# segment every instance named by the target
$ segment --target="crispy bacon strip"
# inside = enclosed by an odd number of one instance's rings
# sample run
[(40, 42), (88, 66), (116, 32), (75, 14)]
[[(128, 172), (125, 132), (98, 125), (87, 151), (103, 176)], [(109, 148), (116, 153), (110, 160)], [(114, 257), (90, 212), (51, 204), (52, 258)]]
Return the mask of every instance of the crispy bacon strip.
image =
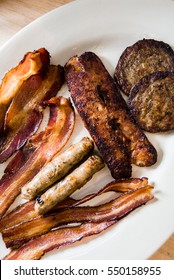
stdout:
[[(41, 168), (43, 166), (50, 161), (53, 156), (60, 151), (67, 142), (73, 130), (74, 124), (74, 111), (69, 100), (63, 97), (55, 97), (48, 102), (50, 106), (50, 116), (47, 128), (43, 131), (31, 137), (26, 146), (16, 154), (12, 161), (5, 171), (3, 176), (0, 181), (0, 216), (4, 215), (7, 210), (12, 203), (19, 194), (23, 185), (33, 178)], [(14, 167), (14, 165), (20, 157), (17, 170)], [(15, 169), (15, 173), (13, 170), (13, 167)]]
[(19, 205), (14, 209), (4, 216), (0, 221), (0, 232), (6, 228), (19, 224), (19, 223), (33, 219), (36, 217), (36, 211), (34, 210), (34, 206), (35, 202), (33, 199), (33, 201), (29, 201), (20, 205)]
[(87, 222), (100, 222), (107, 221), (115, 219), (119, 220), (122, 217), (126, 215), (130, 212), (153, 198), (153, 195), (151, 194), (152, 186), (147, 186), (142, 188), (125, 194), (109, 202), (99, 206), (95, 206), (91, 207), (90, 206), (82, 207), (77, 207), (65, 210), (61, 212), (43, 217), (38, 218), (18, 225), (18, 226), (5, 229), (2, 233), (3, 239), (7, 247), (20, 246), (28, 241), (32, 238), (36, 237), (40, 235), (48, 232), (52, 229), (65, 224), (78, 222), (82, 223)]
[(0, 164), (9, 158), (15, 151), (19, 149), (24, 145), (28, 138), (32, 136), (37, 130), (39, 126), (42, 119), (42, 112), (45, 106), (44, 101), (56, 95), (58, 91), (62, 85), (64, 80), (63, 69), (61, 66), (56, 66), (50, 65), (48, 71), (43, 79), (42, 74), (33, 75), (24, 82), (16, 94), (9, 107), (6, 113), (5, 120), (5, 129), (4, 134), (0, 140), (2, 143), (0, 147)]
[[(16, 225), (33, 219), (39, 217), (38, 214), (35, 210), (34, 206), (35, 204), (35, 200), (31, 200), (33, 201), (28, 201), (18, 206), (3, 217), (0, 221), (0, 232), (6, 228), (8, 228)], [(50, 213), (60, 210), (71, 207), (73, 207), (74, 203), (76, 205), (77, 202), (78, 201), (72, 198), (67, 198), (66, 200), (59, 204), (54, 208), (52, 210)]]
[(2, 81), (0, 88), (0, 131), (2, 128), (6, 111), (11, 101), (14, 97), (22, 85), (24, 81), (25, 81), (31, 76), (41, 72), (44, 72), (47, 68), (50, 62), (50, 58), (49, 54), (47, 50), (43, 48), (33, 52), (28, 52), (17, 66), (6, 73)]
[[(11, 251), (3, 260), (32, 260), (39, 259), (47, 252), (60, 247), (73, 243), (78, 240), (82, 239), (82, 238), (90, 235), (99, 233), (105, 229), (118, 221), (117, 215), (113, 215), (109, 221), (107, 219), (110, 214), (107, 207), (108, 203), (102, 207), (106, 206), (105, 213), (106, 217), (103, 217), (103, 222), (97, 223), (97, 216), (99, 216), (95, 214), (99, 212), (93, 213), (93, 218), (95, 222), (83, 224), (81, 226), (61, 228), (42, 235), (36, 238), (31, 240), (22, 246), (17, 249)], [(152, 188), (150, 187), (146, 187), (146, 192), (145, 190), (143, 195), (142, 190), (143, 188), (131, 193), (141, 192), (140, 197), (136, 196), (132, 197), (131, 202), (128, 198), (126, 206), (124, 203), (120, 203), (120, 207), (122, 207), (122, 211), (120, 213), (119, 219), (124, 217), (128, 212), (128, 207), (130, 211), (139, 206), (145, 203), (153, 197), (153, 196), (147, 188)], [(132, 203), (132, 208), (128, 206)], [(114, 211), (111, 207), (110, 212)], [(93, 210), (93, 207), (89, 208)], [(101, 221), (102, 219), (100, 215)]]
[(110, 191), (121, 192), (122, 193), (131, 191), (144, 187), (148, 185), (148, 178), (144, 177), (140, 178), (135, 178), (125, 179), (115, 180), (109, 183), (102, 189), (97, 193), (100, 194)]
[[(144, 177), (142, 178), (136, 178), (117, 180), (112, 181), (103, 188), (96, 193), (93, 193), (86, 196), (78, 200), (76, 200), (72, 198), (68, 198), (63, 201), (54, 207), (50, 213), (58, 212), (58, 210), (62, 210), (74, 207), (80, 205), (101, 194), (107, 192), (111, 191), (120, 192), (126, 192), (140, 188), (148, 185), (148, 179)], [(13, 210), (2, 218), (0, 221), (0, 232), (6, 228), (8, 228), (19, 224), (36, 218), (39, 217), (34, 208), (35, 202), (35, 200), (24, 203), (18, 206)]]
[(45, 253), (57, 248), (63, 247), (69, 244), (75, 243), (75, 242), (80, 240), (85, 237), (93, 235), (98, 234), (106, 229), (115, 223), (116, 223), (116, 220), (112, 221), (99, 223), (87, 223), (80, 226), (70, 227), (59, 229), (46, 234), (39, 237), (35, 239), (30, 241), (19, 248), (10, 252), (4, 259), (5, 260), (37, 260), (41, 258)]

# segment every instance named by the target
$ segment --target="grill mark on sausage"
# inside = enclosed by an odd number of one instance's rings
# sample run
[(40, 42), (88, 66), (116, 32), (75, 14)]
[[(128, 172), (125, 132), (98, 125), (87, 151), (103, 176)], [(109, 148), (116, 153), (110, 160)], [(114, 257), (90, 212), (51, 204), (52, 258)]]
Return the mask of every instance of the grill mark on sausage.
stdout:
[(126, 103), (122, 97), (116, 85), (101, 61), (93, 52), (86, 52), (78, 57), (76, 56), (71, 58), (65, 66), (66, 78), (69, 90), (72, 98), (85, 126), (88, 130), (97, 146), (104, 160), (111, 171), (111, 173), (114, 178), (127, 177), (131, 177), (131, 162), (141, 166), (148, 166), (154, 164), (157, 159), (157, 154), (155, 149), (148, 140), (146, 136), (136, 124), (130, 113)]

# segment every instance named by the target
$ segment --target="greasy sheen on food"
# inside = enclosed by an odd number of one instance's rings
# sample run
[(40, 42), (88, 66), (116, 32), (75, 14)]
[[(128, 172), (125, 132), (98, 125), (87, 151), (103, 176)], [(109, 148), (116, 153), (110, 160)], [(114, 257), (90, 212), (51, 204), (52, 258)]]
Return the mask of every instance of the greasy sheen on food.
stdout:
[(4, 130), (1, 134), (0, 140), (1, 144), (0, 149), (0, 163), (6, 161), (15, 151), (20, 149), (26, 142), (28, 138), (32, 136), (37, 130), (41, 122), (43, 117), (42, 113), (45, 106), (45, 101), (56, 95), (60, 89), (64, 81), (63, 67), (59, 66), (49, 65), (47, 71), (44, 75), (41, 73), (30, 76), (26, 81), (24, 81), (20, 88), (14, 97), (12, 101), (7, 110), (4, 121)]
[(86, 223), (79, 226), (72, 226), (58, 229), (50, 232), (46, 234), (32, 240), (20, 247), (11, 251), (7, 256), (5, 256), (4, 260), (39, 260), (45, 253), (53, 250), (54, 249), (58, 249), (63, 247), (74, 243), (81, 240), (81, 239), (86, 237), (89, 236), (98, 234), (108, 228), (112, 225), (118, 221), (115, 220), (113, 221), (108, 221), (110, 222), (105, 221), (100, 223)]
[(10, 103), (14, 97), (18, 92), (24, 81), (25, 81), (30, 77), (33, 75), (45, 72), (50, 62), (50, 56), (48, 52), (45, 48), (41, 48), (35, 51), (26, 53), (24, 57), (17, 66), (8, 71), (3, 78), (0, 87), (0, 131), (2, 129), (6, 112)]
[(54, 183), (62, 178), (67, 174), (80, 162), (93, 150), (94, 144), (93, 146), (93, 141), (89, 138), (84, 136), (81, 140), (76, 143), (71, 145), (69, 149), (65, 150), (66, 151), (62, 153), (55, 156), (47, 165), (43, 167), (37, 175), (27, 184), (22, 188), (22, 197), (30, 200), (34, 198), (49, 187)]
[(108, 166), (114, 179), (123, 178), (131, 177), (131, 162), (139, 166), (149, 166), (155, 163), (157, 159), (157, 152), (140, 128), (136, 124), (130, 113), (126, 103), (122, 97), (114, 81), (97, 55), (91, 52), (86, 52), (80, 56), (75, 56), (70, 59), (65, 66), (65, 75), (69, 90), (74, 103), (86, 127), (89, 131), (101, 154), (105, 162)]
[(31, 220), (27, 222), (21, 223), (17, 226), (5, 229), (2, 233), (3, 239), (7, 247), (11, 247), (20, 246), (27, 242), (31, 239), (46, 233), (53, 229), (66, 224), (75, 223), (97, 222), (109, 221), (115, 219), (119, 220), (124, 216), (136, 208), (140, 206), (153, 198), (153, 195), (151, 194), (152, 186), (146, 186), (138, 189), (130, 191), (104, 204), (96, 206), (83, 206), (71, 208), (51, 214), (45, 216), (41, 216), (35, 219)]
[[(32, 220), (27, 223), (19, 224), (19, 227), (9, 228), (3, 232), (3, 236), (6, 242), (7, 246), (12, 246), (16, 245), (18, 246), (24, 242), (27, 242), (18, 248), (11, 251), (4, 259), (40, 259), (45, 253), (68, 244), (74, 243), (84, 237), (101, 232), (107, 227), (117, 222), (135, 209), (143, 205), (152, 199), (153, 199), (152, 188), (151, 186), (147, 186), (131, 191), (115, 199), (98, 206), (75, 207), (74, 209), (68, 209), (54, 215), (47, 216)], [(86, 234), (86, 227), (91, 229), (92, 224), (96, 224), (96, 230)], [(80, 222), (81, 226), (73, 226), (73, 222)], [(57, 229), (57, 225), (65, 225), (67, 226)], [(17, 230), (21, 227), (23, 227), (22, 231)], [(101, 228), (100, 225), (106, 225)], [(70, 225), (68, 226), (69, 221)]]
[(23, 148), (16, 153), (16, 154), (8, 164), (0, 181), (0, 217), (2, 217), (18, 195), (20, 194), (21, 188), (37, 174), (43, 166), (49, 162), (53, 157), (56, 154), (64, 147), (71, 135), (74, 127), (74, 123), (75, 119), (74, 110), (71, 103), (68, 98), (62, 97), (53, 97), (46, 103), (49, 105), (50, 113), (48, 123), (44, 131), (39, 132), (31, 137)]
[[(73, 208), (86, 202), (98, 196), (107, 192), (113, 192), (122, 193), (132, 191), (148, 185), (148, 178), (144, 177), (140, 178), (135, 178), (115, 180), (110, 182), (96, 193), (92, 193), (85, 196), (79, 199), (75, 199), (71, 197), (68, 197), (64, 200), (53, 207), (47, 214), (56, 213), (59, 211), (65, 210), (66, 209)], [(0, 221), (0, 232), (7, 228), (11, 228), (17, 225), (22, 224), (29, 221), (40, 217), (37, 212), (36, 212), (34, 207), (35, 203), (35, 200), (31, 200), (33, 201), (28, 201), (18, 206), (11, 211), (5, 215), (3, 217)]]
[(132, 114), (142, 129), (151, 132), (164, 132), (169, 131), (174, 129), (174, 72), (167, 71), (163, 72), (160, 71), (152, 73), (147, 76), (142, 78), (132, 89), (129, 96), (128, 101), (128, 105)]
[(162, 41), (158, 41), (153, 39), (144, 39), (138, 41), (134, 44), (126, 48), (121, 55), (115, 69), (115, 79), (118, 84), (123, 92), (127, 95), (129, 95), (131, 88), (143, 77), (157, 71), (174, 71), (174, 52), (172, 48), (166, 43)]
[(63, 179), (60, 182), (56, 183), (39, 197), (36, 199), (35, 210), (41, 215), (45, 214), (57, 204), (64, 200), (67, 196), (68, 197), (74, 192), (82, 187), (92, 178), (94, 174), (103, 168), (104, 166), (103, 160), (99, 156), (95, 155), (91, 155), (87, 160), (81, 164), (74, 170)]

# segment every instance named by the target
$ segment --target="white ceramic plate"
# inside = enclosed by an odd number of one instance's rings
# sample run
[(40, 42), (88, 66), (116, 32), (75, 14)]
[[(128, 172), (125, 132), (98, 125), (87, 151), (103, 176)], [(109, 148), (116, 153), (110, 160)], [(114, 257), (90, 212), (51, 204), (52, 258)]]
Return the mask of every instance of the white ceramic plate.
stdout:
[[(64, 65), (71, 56), (76, 54), (80, 54), (85, 51), (94, 51), (103, 61), (108, 70), (113, 75), (114, 69), (121, 52), (128, 46), (140, 39), (144, 38), (152, 38), (165, 41), (173, 47), (174, 37), (174, 1), (170, 0), (79, 0), (54, 10), (35, 21), (18, 33), (1, 48), (0, 53), (0, 77), (3, 77), (4, 72), (16, 65), (26, 52), (37, 48), (44, 47), (48, 49), (52, 57), (52, 63)], [(149, 168), (143, 168), (133, 167), (133, 176), (137, 177), (145, 176), (149, 177), (150, 183), (154, 183), (155, 188), (154, 192), (155, 196), (155, 200), (147, 205), (136, 210), (104, 233), (77, 243), (70, 247), (55, 251), (45, 255), (44, 259), (147, 259), (174, 231), (174, 188), (173, 184), (174, 148), (174, 136), (172, 132), (168, 134), (148, 134), (149, 138), (156, 148), (158, 152), (158, 163)], [(109, 181), (112, 180), (106, 167), (105, 169), (96, 175), (90, 183), (83, 189), (82, 194), (85, 194), (89, 190), (102, 187)], [(78, 118), (73, 136), (68, 144), (75, 142), (87, 133)], [(6, 255), (7, 251), (1, 239), (0, 244), (0, 258)], [(66, 87), (62, 87), (61, 94), (68, 95)]]

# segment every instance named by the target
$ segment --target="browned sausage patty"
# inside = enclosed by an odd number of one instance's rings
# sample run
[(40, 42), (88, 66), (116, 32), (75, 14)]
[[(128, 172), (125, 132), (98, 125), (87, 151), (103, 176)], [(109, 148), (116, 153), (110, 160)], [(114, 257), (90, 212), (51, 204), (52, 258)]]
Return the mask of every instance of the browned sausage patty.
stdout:
[(125, 94), (129, 95), (131, 88), (143, 77), (153, 72), (160, 71), (174, 71), (174, 52), (171, 47), (167, 44), (161, 41), (157, 41), (152, 39), (144, 39), (137, 42), (133, 45), (126, 48), (122, 54), (119, 60), (115, 70), (115, 79), (121, 89)]
[(142, 78), (132, 89), (128, 99), (128, 104), (131, 112), (134, 117), (139, 124), (141, 128), (147, 131), (152, 132), (161, 132), (168, 131), (174, 129), (174, 72), (164, 71), (166, 72), (154, 72), (147, 76)]

